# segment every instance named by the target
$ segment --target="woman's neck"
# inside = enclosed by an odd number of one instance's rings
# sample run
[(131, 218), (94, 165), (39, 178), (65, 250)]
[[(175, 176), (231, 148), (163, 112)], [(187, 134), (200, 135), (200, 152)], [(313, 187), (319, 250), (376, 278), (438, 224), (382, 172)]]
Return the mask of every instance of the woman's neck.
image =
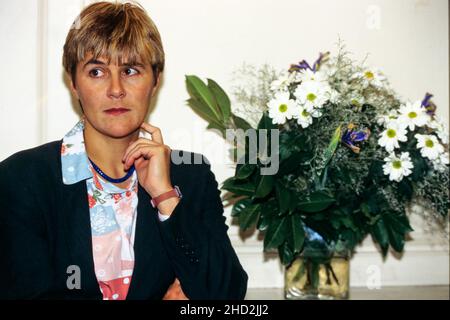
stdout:
[(84, 136), (85, 146), (88, 157), (103, 171), (109, 176), (113, 178), (122, 178), (126, 173), (122, 159), (126, 150), (131, 142), (138, 139), (139, 131), (134, 132), (128, 136), (121, 138), (114, 138), (104, 135), (96, 130), (85, 120)]

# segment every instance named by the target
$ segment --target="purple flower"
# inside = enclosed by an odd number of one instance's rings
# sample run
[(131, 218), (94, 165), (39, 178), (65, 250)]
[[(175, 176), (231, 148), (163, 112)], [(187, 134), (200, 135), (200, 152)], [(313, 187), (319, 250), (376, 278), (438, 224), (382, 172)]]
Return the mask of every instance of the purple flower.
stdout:
[(289, 70), (290, 72), (295, 71), (304, 70), (308, 69), (314, 72), (315, 72), (319, 69), (322, 62), (327, 60), (329, 55), (329, 51), (325, 53), (320, 53), (319, 58), (314, 62), (312, 69), (311, 67), (306, 60), (304, 60), (300, 61), (298, 65), (292, 64)]
[(427, 111), (425, 112), (429, 115), (434, 116), (436, 109), (436, 105), (430, 100), (433, 95), (427, 92), (423, 100), (422, 101), (421, 106), (424, 107)]
[(359, 144), (369, 139), (370, 134), (370, 130), (366, 128), (367, 129), (359, 130), (355, 130), (355, 128), (354, 124), (349, 124), (347, 129), (344, 133), (341, 139), (342, 142), (354, 152), (357, 153), (361, 152), (360, 151), (360, 147), (356, 145)]

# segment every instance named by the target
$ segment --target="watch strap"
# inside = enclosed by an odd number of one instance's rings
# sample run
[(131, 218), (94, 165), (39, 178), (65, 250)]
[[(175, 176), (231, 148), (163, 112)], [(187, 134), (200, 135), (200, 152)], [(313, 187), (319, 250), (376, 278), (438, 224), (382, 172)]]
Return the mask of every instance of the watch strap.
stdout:
[(156, 208), (161, 202), (170, 198), (175, 197), (182, 198), (182, 195), (180, 190), (178, 186), (176, 185), (175, 184), (174, 188), (156, 197), (151, 199), (151, 203), (154, 208)]

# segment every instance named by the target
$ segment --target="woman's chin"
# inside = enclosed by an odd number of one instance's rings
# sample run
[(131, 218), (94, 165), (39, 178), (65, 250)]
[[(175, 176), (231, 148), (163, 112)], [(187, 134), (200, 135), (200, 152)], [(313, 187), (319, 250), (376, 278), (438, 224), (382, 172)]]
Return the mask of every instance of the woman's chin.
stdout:
[(139, 127), (139, 126), (124, 125), (120, 126), (116, 125), (118, 126), (111, 127), (106, 129), (104, 133), (105, 134), (113, 138), (124, 138), (134, 133)]

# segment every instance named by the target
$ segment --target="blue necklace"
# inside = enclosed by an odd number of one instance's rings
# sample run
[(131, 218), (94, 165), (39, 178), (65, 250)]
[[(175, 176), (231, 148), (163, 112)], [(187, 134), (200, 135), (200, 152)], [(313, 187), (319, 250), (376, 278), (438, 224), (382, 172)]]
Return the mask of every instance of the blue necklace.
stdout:
[(88, 158), (92, 166), (97, 173), (103, 178), (108, 181), (112, 183), (120, 183), (125, 181), (132, 175), (135, 170), (135, 169), (134, 165), (131, 166), (125, 176), (121, 178), (115, 179), (110, 177), (103, 172), (90, 158)]

